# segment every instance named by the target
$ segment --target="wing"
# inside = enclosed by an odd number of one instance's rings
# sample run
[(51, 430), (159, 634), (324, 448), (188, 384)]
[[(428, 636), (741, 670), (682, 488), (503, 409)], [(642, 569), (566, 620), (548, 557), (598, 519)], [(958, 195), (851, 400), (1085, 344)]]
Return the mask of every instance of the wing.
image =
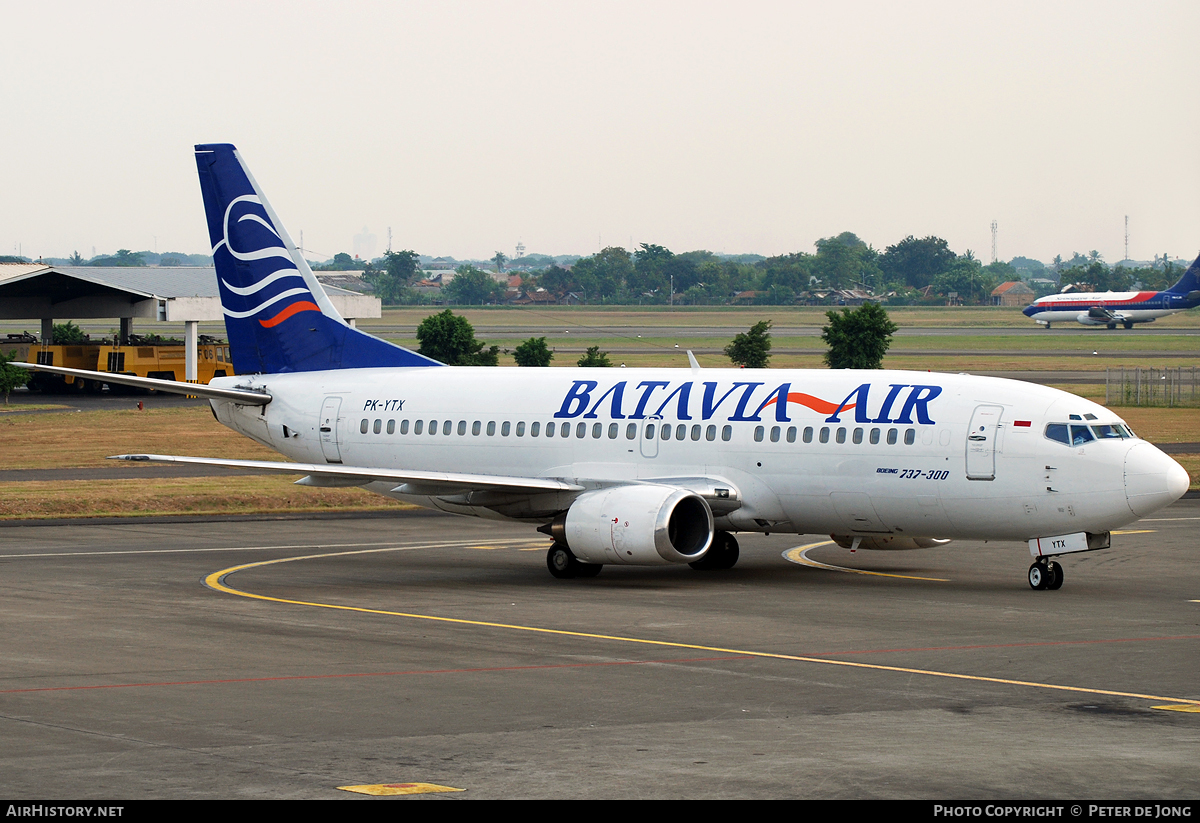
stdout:
[(262, 471), (276, 473), (305, 475), (297, 484), (322, 487), (359, 486), (374, 482), (395, 483), (394, 493), (441, 496), (476, 491), (494, 491), (519, 493), (574, 492), (583, 491), (584, 487), (554, 479), (408, 470), (395, 470), (327, 464), (290, 463), (270, 461), (238, 460), (147, 454), (114, 455), (110, 459), (138, 462), (158, 462), (185, 463)]

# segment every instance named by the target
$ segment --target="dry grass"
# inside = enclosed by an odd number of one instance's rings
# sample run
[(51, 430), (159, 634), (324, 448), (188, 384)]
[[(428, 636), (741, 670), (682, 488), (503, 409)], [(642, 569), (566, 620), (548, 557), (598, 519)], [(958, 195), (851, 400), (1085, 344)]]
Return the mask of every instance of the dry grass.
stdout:
[(0, 443), (4, 444), (0, 457), (0, 469), (16, 469), (96, 467), (108, 456), (123, 453), (159, 453), (240, 459), (278, 459), (278, 454), (216, 423), (208, 406), (155, 410), (112, 410), (0, 418)]
[(330, 511), (361, 511), (408, 507), (358, 488), (320, 489), (293, 485), (294, 478), (273, 476), (231, 476), (170, 479), (137, 478), (124, 480), (0, 483), (0, 520), (112, 516), (192, 515), (283, 513)]

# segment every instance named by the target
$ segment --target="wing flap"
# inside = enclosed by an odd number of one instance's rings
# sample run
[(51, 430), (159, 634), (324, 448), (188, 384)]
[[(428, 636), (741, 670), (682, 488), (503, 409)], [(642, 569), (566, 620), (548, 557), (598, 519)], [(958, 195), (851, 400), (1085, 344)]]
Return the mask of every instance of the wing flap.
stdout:
[(104, 383), (112, 383), (212, 399), (230, 400), (240, 404), (264, 406), (271, 402), (272, 396), (266, 393), (250, 389), (224, 388), (213, 387), (205, 384), (191, 383), (121, 374), (17, 362), (8, 364), (32, 371), (39, 371), (68, 376), (82, 377)]
[(397, 486), (408, 485), (436, 495), (476, 491), (504, 491), (533, 493), (582, 491), (584, 487), (554, 479), (410, 470), (396, 470), (328, 464), (291, 463), (272, 461), (239, 460), (146, 454), (113, 455), (110, 459), (138, 462), (163, 462), (205, 465), (241, 469), (251, 469), (265, 472), (306, 475), (299, 483), (314, 486), (357, 486), (375, 482), (389, 482)]

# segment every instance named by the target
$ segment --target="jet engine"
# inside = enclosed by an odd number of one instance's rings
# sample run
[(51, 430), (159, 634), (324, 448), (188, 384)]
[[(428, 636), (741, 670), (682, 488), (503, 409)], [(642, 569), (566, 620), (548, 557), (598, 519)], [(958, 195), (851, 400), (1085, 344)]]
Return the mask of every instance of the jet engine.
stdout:
[(856, 536), (840, 535), (830, 535), (837, 545), (843, 548), (857, 548), (865, 550), (888, 550), (892, 551), (921, 549), (939, 547), (951, 543), (950, 539), (927, 538), (886, 535), (862, 536), (857, 547), (853, 546)]
[(617, 563), (635, 565), (651, 565), (694, 562), (702, 558), (712, 543), (714, 532), (713, 515), (707, 502), (697, 493), (675, 487), (649, 484), (616, 487), (584, 493), (573, 502), (567, 511), (546, 529), (559, 542), (566, 545), (580, 562), (594, 564)]

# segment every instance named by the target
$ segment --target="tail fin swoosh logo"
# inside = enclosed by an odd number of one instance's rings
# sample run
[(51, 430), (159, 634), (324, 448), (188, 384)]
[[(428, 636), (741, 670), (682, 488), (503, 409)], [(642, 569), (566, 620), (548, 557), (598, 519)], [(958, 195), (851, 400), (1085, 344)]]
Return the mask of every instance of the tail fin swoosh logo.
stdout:
[[(222, 277), (220, 281), (224, 293), (222, 302), (225, 315), (236, 320), (253, 317), (266, 310), (271, 310), (271, 316), (257, 319), (261, 327), (272, 328), (298, 313), (310, 311), (320, 312), (320, 308), (256, 194), (246, 194), (233, 199), (225, 209), (222, 224), (224, 237), (213, 246), (214, 258), (223, 248), (231, 257), (247, 265), (239, 271), (246, 272), (257, 279), (250, 283), (235, 284)], [(279, 303), (291, 300), (281, 307)]]

